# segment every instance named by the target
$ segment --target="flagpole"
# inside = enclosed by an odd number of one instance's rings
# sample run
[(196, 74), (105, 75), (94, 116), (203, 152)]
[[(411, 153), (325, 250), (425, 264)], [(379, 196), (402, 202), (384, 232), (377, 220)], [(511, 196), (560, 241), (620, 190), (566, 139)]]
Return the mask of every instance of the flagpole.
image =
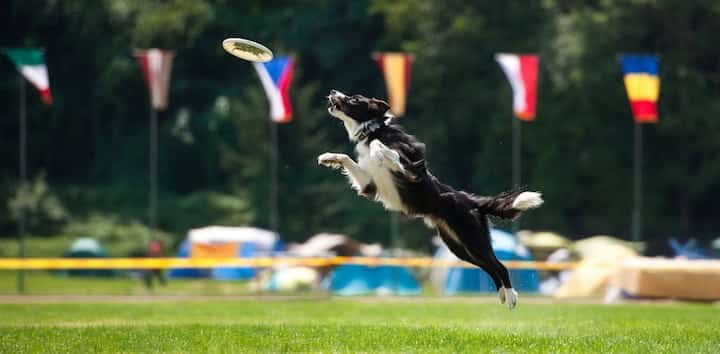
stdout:
[(157, 188), (158, 184), (157, 177), (158, 153), (158, 130), (157, 113), (151, 101), (150, 108), (150, 141), (149, 152), (150, 156), (149, 177), (150, 184), (149, 203), (149, 209), (148, 209), (150, 225), (149, 234), (149, 241), (153, 241), (155, 237), (154, 233), (157, 226)]
[[(20, 123), (19, 131), (20, 135), (19, 140), (19, 171), (20, 175), (19, 196), (20, 205), (18, 219), (18, 242), (19, 258), (25, 258), (25, 247), (24, 240), (26, 229), (26, 217), (25, 213), (26, 203), (27, 158), (27, 138), (26, 115), (26, 96), (25, 79), (21, 74), (19, 77), (19, 84), (20, 92), (19, 97), (20, 103), (19, 107)], [(20, 269), (18, 272), (18, 293), (23, 294), (25, 291), (24, 270)]]
[(643, 155), (642, 128), (642, 124), (635, 122), (634, 141), (634, 197), (632, 221), (632, 240), (636, 242), (640, 241), (642, 237), (642, 192), (643, 188), (642, 173)]
[[(513, 188), (519, 188), (521, 183), (521, 144), (522, 136), (520, 120), (513, 116), (512, 121), (513, 121), (512, 126), (512, 178)], [(512, 223), (512, 230), (514, 234), (517, 231), (518, 227), (518, 221), (514, 220)]]
[(278, 228), (279, 226), (278, 203), (278, 157), (277, 123), (270, 119), (270, 138), (271, 142), (270, 151), (270, 179), (271, 177), (270, 186), (269, 217), (270, 227), (272, 231), (279, 232)]

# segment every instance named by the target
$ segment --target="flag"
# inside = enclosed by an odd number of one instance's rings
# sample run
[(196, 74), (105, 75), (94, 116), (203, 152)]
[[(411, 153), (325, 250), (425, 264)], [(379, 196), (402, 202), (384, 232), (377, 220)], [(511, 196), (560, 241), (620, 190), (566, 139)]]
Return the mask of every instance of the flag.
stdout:
[(47, 67), (44, 61), (44, 55), (42, 49), (30, 48), (9, 48), (4, 50), (5, 54), (7, 55), (23, 76), (35, 86), (40, 92), (42, 101), (47, 105), (52, 104), (52, 96), (50, 91)]
[(536, 112), (538, 72), (539, 60), (538, 56), (533, 54), (524, 55), (499, 53), (495, 57), (508, 79), (513, 91), (513, 109), (515, 114), (519, 119), (530, 122), (534, 120)]
[(270, 116), (272, 120), (277, 123), (288, 123), (292, 121), (292, 109), (289, 97), (289, 91), (293, 73), (294, 58), (287, 56), (277, 56), (270, 61), (262, 63), (254, 62), (253, 64), (258, 74), (270, 104)]
[(406, 111), (406, 104), (410, 81), (411, 66), (414, 59), (413, 54), (405, 53), (385, 52), (387, 53), (376, 53), (372, 56), (378, 63), (384, 76), (389, 103), (391, 107), (391, 111), (395, 116), (399, 117), (404, 115)]
[(172, 63), (174, 56), (174, 52), (170, 50), (152, 48), (148, 49), (136, 50), (135, 55), (139, 62), (150, 94), (152, 107), (157, 110), (163, 110), (167, 108), (168, 104), (168, 97), (170, 82)]
[(620, 60), (625, 75), (624, 81), (634, 118), (636, 123), (658, 123), (657, 103), (660, 91), (659, 66), (659, 60), (657, 56), (644, 54), (622, 54)]

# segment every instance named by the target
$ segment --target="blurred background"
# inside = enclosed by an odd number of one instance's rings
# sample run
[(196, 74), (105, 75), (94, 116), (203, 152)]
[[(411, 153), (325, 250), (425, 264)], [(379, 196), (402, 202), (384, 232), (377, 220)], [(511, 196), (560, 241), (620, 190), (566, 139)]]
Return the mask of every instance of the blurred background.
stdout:
[[(19, 201), (19, 73), (11, 60), (0, 61), (0, 257), (17, 257), (18, 211), (24, 207), (27, 215), (26, 257), (55, 257), (66, 253), (77, 238), (94, 238), (112, 258), (145, 255), (149, 243), (148, 188), (149, 99), (134, 48), (167, 48), (175, 51), (167, 109), (159, 113), (157, 239), (162, 241), (165, 256), (174, 256), (190, 230), (210, 225), (270, 227), (271, 147), (268, 102), (253, 66), (226, 53), (219, 44), (226, 37), (243, 37), (263, 43), (279, 55), (293, 55), (296, 64), (290, 94), (294, 121), (277, 125), (278, 236), (286, 244), (303, 242), (317, 233), (338, 233), (365, 244), (391, 245), (391, 218), (381, 206), (354, 195), (344, 177), (317, 165), (316, 157), (326, 151), (351, 153), (345, 130), (327, 115), (325, 97), (330, 89), (387, 98), (384, 77), (370, 54), (379, 51), (405, 51), (415, 56), (403, 125), (428, 146), (429, 169), (445, 183), (482, 195), (493, 195), (512, 187), (512, 90), (494, 57), (497, 52), (537, 53), (540, 59), (536, 118), (532, 123), (522, 123), (522, 183), (542, 192), (546, 205), (521, 217), (518, 228), (530, 234), (546, 230), (570, 242), (596, 235), (610, 235), (619, 240), (632, 240), (634, 124), (618, 58), (624, 52), (654, 53), (660, 58), (659, 124), (644, 125), (643, 229), (637, 251), (650, 256), (673, 256), (688, 243), (709, 257), (713, 254), (712, 243), (720, 234), (720, 118), (720, 49), (714, 42), (720, 27), (720, 3), (708, 0), (689, 2), (657, 0), (527, 1), (365, 0), (351, 1), (97, 0), (7, 0), (0, 3), (0, 47), (43, 47), (54, 104), (43, 105), (36, 90), (27, 84), (27, 202)], [(435, 253), (434, 233), (417, 220), (399, 219), (394, 247), (420, 256)], [(512, 225), (495, 220), (497, 229), (510, 230)]]

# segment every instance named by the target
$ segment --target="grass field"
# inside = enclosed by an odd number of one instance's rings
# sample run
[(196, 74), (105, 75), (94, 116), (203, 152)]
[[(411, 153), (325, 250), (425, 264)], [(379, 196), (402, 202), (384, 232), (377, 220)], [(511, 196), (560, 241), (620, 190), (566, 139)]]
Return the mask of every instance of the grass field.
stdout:
[(541, 304), (523, 303), (514, 311), (480, 299), (450, 301), (421, 299), (388, 301), (360, 299), (303, 301), (181, 301), (97, 303), (44, 303), (0, 304), (0, 353), (43, 352), (431, 352), (498, 352), (545, 353), (549, 352), (694, 353), (720, 353), (720, 308), (715, 305), (690, 305), (682, 304), (636, 305)]

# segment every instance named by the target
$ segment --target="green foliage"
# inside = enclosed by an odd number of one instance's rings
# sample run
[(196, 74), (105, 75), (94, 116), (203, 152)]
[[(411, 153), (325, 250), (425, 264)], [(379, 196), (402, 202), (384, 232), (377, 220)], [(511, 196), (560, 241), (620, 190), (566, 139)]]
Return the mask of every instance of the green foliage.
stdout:
[(26, 220), (26, 224), (29, 230), (37, 232), (52, 230), (68, 218), (68, 213), (58, 197), (50, 191), (44, 173), (40, 173), (32, 180), (21, 186), (17, 186), (15, 195), (8, 200), (8, 210), (10, 211), (12, 220), (18, 222), (22, 212)]
[[(117, 256), (141, 255), (146, 253), (150, 238), (150, 231), (148, 227), (136, 221), (121, 221), (113, 216), (93, 215), (86, 219), (70, 222), (63, 229), (62, 234), (75, 238), (86, 237), (96, 238), (109, 252)], [(171, 235), (161, 231), (155, 230), (152, 234), (153, 237), (160, 240), (164, 245), (173, 245), (173, 239)]]
[[(616, 56), (622, 52), (655, 52), (661, 55), (660, 125), (645, 126), (645, 238), (662, 244), (668, 236), (711, 237), (717, 233), (720, 191), (720, 167), (715, 156), (720, 149), (717, 90), (720, 86), (719, 48), (714, 44), (720, 8), (714, 1), (684, 2), (632, 0), (568, 1), (412, 1), (364, 0), (348, 2), (325, 0), (294, 2), (182, 0), (142, 1), (138, 0), (68, 1), (13, 0), (0, 3), (0, 44), (43, 46), (46, 53), (55, 103), (50, 109), (39, 105), (35, 93), (28, 91), (29, 167), (33, 176), (44, 170), (67, 214), (84, 221), (93, 215), (104, 215), (121, 223), (142, 223), (147, 215), (148, 94), (131, 50), (138, 47), (154, 46), (176, 48), (169, 110), (160, 114), (160, 228), (180, 239), (189, 228), (215, 223), (268, 226), (269, 156), (267, 103), (251, 65), (225, 53), (219, 45), (225, 37), (238, 36), (262, 42), (278, 55), (291, 54), (298, 60), (291, 95), (295, 122), (278, 126), (279, 142), (280, 231), (288, 241), (301, 240), (319, 231), (342, 232), (362, 240), (388, 242), (389, 216), (381, 207), (354, 195), (341, 175), (315, 166), (316, 155), (327, 151), (352, 152), (342, 128), (326, 116), (324, 96), (331, 88), (385, 98), (383, 78), (369, 53), (379, 50), (407, 50), (415, 54), (407, 118), (403, 118), (408, 130), (427, 143), (430, 169), (445, 182), (477, 194), (492, 194), (510, 188), (511, 90), (493, 57), (496, 52), (537, 52), (542, 55), (537, 122), (523, 125), (523, 182), (544, 193), (547, 205), (522, 217), (522, 228), (556, 230), (575, 238), (595, 234), (629, 235), (632, 187), (632, 121)], [(0, 119), (1, 195), (3, 208), (14, 193), (17, 140), (17, 72), (7, 61), (0, 61), (0, 98), (6, 119)], [(431, 232), (416, 221), (403, 221), (400, 226), (403, 246), (428, 250)], [(11, 235), (17, 230), (8, 212), (0, 216), (0, 234)]]

